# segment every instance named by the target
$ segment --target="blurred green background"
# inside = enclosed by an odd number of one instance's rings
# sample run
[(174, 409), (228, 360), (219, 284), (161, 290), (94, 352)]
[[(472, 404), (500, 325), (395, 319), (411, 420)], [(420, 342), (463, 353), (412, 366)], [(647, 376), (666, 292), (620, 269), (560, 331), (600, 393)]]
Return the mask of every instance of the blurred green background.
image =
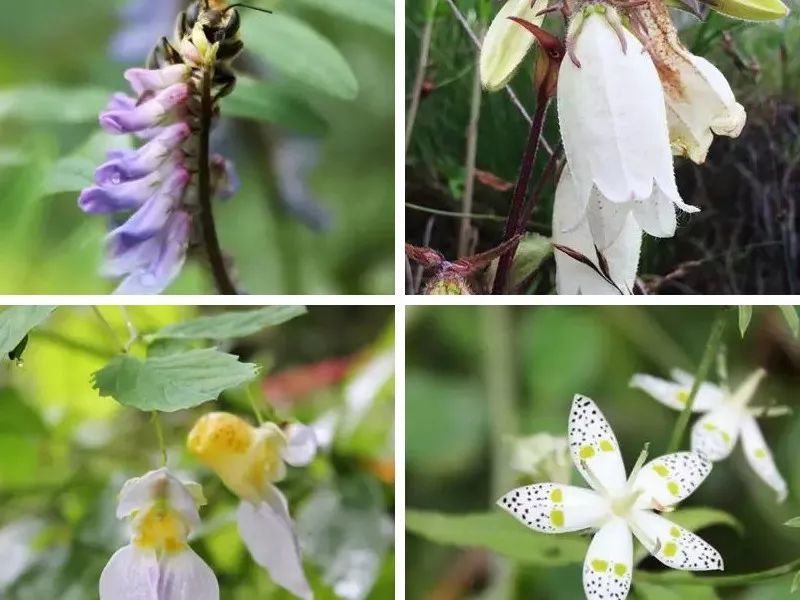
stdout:
[[(792, 12), (778, 22), (748, 23), (725, 17), (699, 4), (708, 16), (703, 23), (685, 13), (673, 11), (682, 42), (695, 54), (706, 57), (725, 75), (747, 112), (747, 124), (738, 139), (716, 136), (704, 165), (676, 158), (677, 185), (685, 201), (701, 208), (700, 214), (680, 216), (676, 237), (666, 240), (646, 237), (639, 272), (649, 293), (676, 294), (796, 293), (800, 292), (800, 255), (795, 250), (800, 222), (800, 168), (800, 12), (797, 0), (784, 0)], [(406, 88), (411, 91), (420, 63), (421, 44), (427, 23), (431, 23), (431, 40), (421, 97), (406, 155), (406, 242), (419, 246), (431, 246), (453, 261), (458, 255), (467, 159), (466, 134), (473, 106), (478, 111), (476, 166), (478, 170), (472, 200), (470, 254), (499, 245), (529, 126), (505, 91), (473, 93), (477, 50), (447, 0), (406, 0)], [(453, 0), (459, 12), (478, 39), (506, 0)], [(530, 53), (509, 83), (530, 116), (536, 104), (532, 80), (535, 52)], [(548, 181), (526, 231), (550, 238), (554, 186)], [(547, 259), (524, 293), (552, 293), (554, 286), (554, 261)], [(552, 148), (560, 143), (556, 103), (552, 101), (543, 134)], [(557, 35), (564, 31), (558, 14), (546, 18), (543, 27)], [(549, 153), (539, 152), (533, 175), (535, 183), (542, 175)]]
[[(241, 85), (222, 105), (223, 115), (236, 113), (257, 119), (222, 119), (214, 135), (220, 151), (234, 160), (243, 184), (231, 201), (214, 204), (223, 249), (232, 255), (239, 283), (246, 293), (293, 293), (364, 294), (389, 293), (393, 290), (394, 176), (394, 0), (266, 1), (253, 3), (275, 8), (274, 17), (242, 9), (247, 51), (237, 64), (268, 78), (263, 88)], [(125, 64), (111, 58), (111, 38), (138, 23), (121, 17), (124, 0), (32, 1), (17, 3), (0, 23), (0, 187), (3, 191), (3, 209), (0, 215), (0, 293), (106, 293), (115, 287), (97, 274), (103, 255), (104, 218), (83, 214), (77, 207), (78, 191), (90, 182), (108, 147), (120, 147), (124, 136), (102, 135), (96, 116), (113, 92), (127, 90), (123, 69), (143, 64), (145, 55)], [(280, 151), (280, 140), (297, 135), (313, 142), (307, 147), (287, 151), (295, 162), (312, 161), (319, 152), (319, 164), (310, 171), (307, 182), (316, 205), (285, 208), (286, 194), (277, 190), (277, 169), (297, 196), (303, 177), (296, 181), (290, 169), (275, 167), (270, 158)], [(192, 262), (167, 293), (210, 293), (214, 288), (199, 264)], [(152, 17), (173, 0), (135, 0)], [(297, 212), (328, 215), (312, 228), (296, 219)], [(163, 32), (149, 21), (138, 24), (154, 44)]]
[[(160, 450), (150, 415), (97, 396), (89, 376), (107, 363), (119, 348), (90, 307), (61, 307), (31, 334), (21, 367), (3, 357), (0, 366), (0, 598), (7, 600), (96, 600), (99, 574), (114, 551), (128, 541), (126, 524), (115, 517), (117, 495), (125, 480), (160, 466)], [(307, 314), (247, 337), (214, 345), (264, 369), (251, 390), (274, 408), (278, 418), (312, 424), (325, 447), (309, 467), (291, 470), (280, 486), (287, 498), (300, 535), (306, 573), (318, 599), (386, 599), (394, 595), (393, 507), (394, 503), (394, 450), (393, 309), (385, 307), (310, 307)], [(218, 575), (222, 600), (287, 599), (294, 597), (275, 587), (247, 553), (236, 530), (235, 511), (238, 501), (211, 471), (199, 464), (185, 449), (186, 436), (197, 417), (214, 410), (227, 410), (256, 423), (242, 388), (225, 391), (218, 400), (190, 410), (162, 414), (170, 470), (202, 484), (209, 503), (200, 509), (202, 525), (189, 542)], [(133, 307), (127, 312), (141, 336), (197, 316), (219, 313), (219, 308)], [(129, 338), (120, 307), (99, 308), (121, 341)], [(132, 348), (133, 356), (157, 350), (138, 341)]]
[[(494, 513), (509, 527), (468, 528), (463, 522), (455, 531), (434, 531), (433, 525), (406, 534), (407, 597), (443, 600), (468, 597), (567, 600), (582, 598), (581, 566), (585, 550), (578, 550), (578, 565), (563, 560), (564, 547), (535, 548), (535, 544), (563, 536), (538, 536), (493, 506), (496, 498), (525, 480), (509, 466), (510, 439), (542, 432), (564, 437), (573, 394), (580, 393), (595, 399), (618, 437), (627, 469), (631, 469), (645, 443), (650, 441), (650, 458), (664, 454), (678, 413), (627, 385), (633, 373), (641, 372), (667, 378), (672, 367), (695, 372), (719, 307), (410, 307), (407, 312), (406, 389), (406, 499), (408, 509), (447, 514)], [(730, 379), (734, 386), (756, 367), (765, 367), (768, 372), (751, 405), (781, 404), (794, 408), (794, 415), (758, 420), (789, 488), (789, 500), (778, 506), (774, 493), (751, 472), (739, 445), (728, 460), (716, 464), (710, 476), (679, 508), (709, 507), (730, 514), (742, 529), (721, 522), (698, 532), (723, 554), (726, 575), (755, 572), (783, 564), (800, 557), (800, 533), (782, 523), (800, 514), (800, 416), (797, 390), (800, 383), (800, 346), (777, 307), (755, 307), (750, 328), (741, 339), (735, 310), (728, 309), (723, 341), (727, 351)], [(715, 591), (705, 587), (672, 589), (634, 586), (630, 597), (644, 600), (789, 599), (792, 574), (757, 585)], [(479, 547), (461, 547), (431, 542), (448, 537), (469, 536), (477, 546), (503, 535), (521, 531), (531, 550), (525, 561), (514, 562)], [(584, 485), (570, 461), (566, 462), (574, 485)], [(661, 563), (647, 557), (641, 567), (656, 571)]]

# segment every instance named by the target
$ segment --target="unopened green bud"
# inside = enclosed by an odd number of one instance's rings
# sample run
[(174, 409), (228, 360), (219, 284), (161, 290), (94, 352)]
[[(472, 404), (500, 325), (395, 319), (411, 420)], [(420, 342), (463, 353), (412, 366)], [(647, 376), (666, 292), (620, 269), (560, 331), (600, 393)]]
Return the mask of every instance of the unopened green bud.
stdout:
[(705, 3), (711, 8), (719, 13), (732, 18), (749, 21), (769, 21), (781, 19), (789, 14), (789, 8), (780, 0), (706, 0)]

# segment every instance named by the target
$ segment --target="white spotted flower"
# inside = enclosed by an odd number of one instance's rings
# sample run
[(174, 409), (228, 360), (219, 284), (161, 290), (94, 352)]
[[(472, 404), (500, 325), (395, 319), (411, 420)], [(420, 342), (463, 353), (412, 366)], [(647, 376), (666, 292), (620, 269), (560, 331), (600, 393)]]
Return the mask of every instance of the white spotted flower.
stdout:
[(215, 412), (203, 416), (196, 422), (188, 436), (187, 447), (201, 461), (216, 472), (228, 489), (241, 499), (237, 515), (239, 532), (253, 559), (268, 572), (274, 582), (300, 598), (311, 599), (313, 594), (304, 574), (300, 549), (293, 522), (290, 516), (286, 499), (274, 483), (280, 481), (286, 474), (286, 465), (303, 466), (311, 462), (317, 451), (317, 442), (312, 429), (300, 424), (291, 424), (284, 430), (269, 421), (256, 428), (236, 415), (222, 412)]
[(498, 500), (498, 505), (535, 531), (546, 533), (563, 533), (591, 529), (596, 531), (587, 551), (583, 568), (583, 587), (588, 600), (626, 597), (631, 584), (633, 561), (633, 535), (637, 538), (651, 554), (668, 567), (694, 571), (723, 570), (723, 561), (718, 552), (700, 537), (659, 515), (656, 511), (665, 511), (691, 494), (710, 472), (711, 464), (695, 453), (683, 452), (662, 456), (644, 464), (644, 451), (628, 479), (615, 435), (602, 413), (591, 399), (576, 394), (570, 411), (568, 434), (571, 455), (575, 466), (592, 489), (554, 483), (541, 483), (514, 489)]
[(663, 88), (654, 63), (639, 41), (622, 23), (619, 13), (611, 5), (590, 3), (575, 14), (570, 23), (567, 38), (568, 56), (563, 60), (559, 71), (557, 95), (559, 121), (566, 158), (572, 177), (577, 210), (563, 228), (569, 230), (587, 218), (596, 244), (602, 251), (617, 239), (630, 212), (644, 232), (657, 237), (672, 237), (676, 228), (676, 207), (687, 212), (697, 212), (697, 208), (684, 203), (676, 187)]
[(131, 542), (113, 555), (102, 572), (99, 583), (100, 600), (219, 600), (218, 583), (212, 569), (188, 546), (187, 539), (190, 531), (200, 525), (198, 506), (205, 503), (198, 484), (181, 482), (164, 467), (126, 482), (121, 490), (116, 514), (119, 519), (130, 518)]
[[(786, 483), (775, 465), (773, 457), (756, 420), (756, 415), (764, 414), (765, 410), (747, 406), (766, 373), (762, 368), (754, 372), (733, 392), (708, 382), (702, 382), (691, 410), (704, 415), (693, 425), (691, 437), (691, 449), (711, 461), (721, 461), (729, 456), (740, 437), (747, 462), (761, 480), (776, 492), (778, 501), (783, 503), (788, 493)], [(682, 410), (686, 405), (694, 380), (691, 375), (679, 370), (672, 370), (673, 382), (644, 374), (636, 374), (629, 384), (646, 392), (655, 399), (673, 409)]]

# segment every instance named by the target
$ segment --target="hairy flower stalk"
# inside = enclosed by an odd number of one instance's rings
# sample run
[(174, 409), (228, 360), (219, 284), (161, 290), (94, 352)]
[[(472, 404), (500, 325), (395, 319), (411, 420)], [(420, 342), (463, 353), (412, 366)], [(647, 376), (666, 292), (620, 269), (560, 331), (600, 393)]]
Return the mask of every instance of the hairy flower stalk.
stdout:
[(205, 415), (195, 423), (187, 439), (187, 447), (201, 461), (216, 472), (228, 489), (241, 499), (237, 515), (240, 535), (254, 560), (267, 571), (274, 582), (301, 598), (310, 599), (313, 595), (302, 568), (302, 559), (293, 521), (290, 516), (286, 499), (274, 483), (280, 481), (286, 473), (286, 465), (303, 466), (311, 462), (316, 453), (317, 443), (312, 429), (299, 424), (291, 424), (284, 430), (269, 421), (256, 428), (234, 414), (217, 412)]
[(187, 545), (188, 534), (200, 524), (197, 506), (205, 504), (199, 484), (180, 481), (166, 469), (162, 468), (126, 482), (121, 490), (116, 514), (119, 519), (130, 519), (131, 543), (118, 550), (111, 558), (101, 574), (99, 585), (100, 600), (219, 600), (218, 583), (212, 569)]
[(150, 69), (128, 69), (125, 74), (135, 95), (115, 94), (100, 118), (100, 125), (111, 134), (133, 134), (143, 142), (137, 150), (113, 151), (95, 173), (95, 185), (83, 190), (77, 203), (87, 213), (110, 215), (112, 228), (106, 239), (108, 256), (103, 271), (106, 276), (123, 278), (115, 294), (153, 294), (162, 292), (180, 273), (191, 244), (199, 241), (205, 245), (215, 280), (221, 293), (236, 293), (229, 278), (216, 236), (210, 202), (212, 196), (226, 198), (235, 191), (237, 180), (231, 163), (220, 156), (209, 156), (208, 141), (212, 119), (217, 112), (212, 87), (218, 42), (208, 40), (202, 26), (198, 24), (180, 40), (177, 51), (164, 40), (149, 62)]
[(582, 531), (588, 529), (596, 531), (588, 548), (583, 567), (583, 587), (587, 600), (624, 599), (628, 594), (632, 580), (633, 562), (633, 535), (657, 559), (669, 568), (693, 571), (723, 570), (723, 561), (718, 552), (700, 537), (660, 515), (693, 493), (711, 471), (712, 464), (693, 452), (680, 452), (659, 457), (646, 463), (646, 448), (627, 479), (619, 446), (613, 431), (600, 410), (590, 398), (575, 395), (569, 417), (568, 439), (573, 463), (592, 489), (588, 489), (556, 482), (540, 483), (511, 490), (496, 503), (532, 530), (549, 534)]

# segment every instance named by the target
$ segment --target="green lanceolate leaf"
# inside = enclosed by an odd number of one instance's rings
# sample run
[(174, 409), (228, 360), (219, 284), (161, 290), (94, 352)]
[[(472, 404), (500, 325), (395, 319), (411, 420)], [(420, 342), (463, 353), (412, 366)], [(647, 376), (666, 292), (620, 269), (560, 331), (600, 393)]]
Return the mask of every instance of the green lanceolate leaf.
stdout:
[(583, 562), (589, 539), (567, 534), (555, 536), (533, 532), (504, 513), (484, 513), (455, 515), (409, 510), (406, 515), (406, 530), (435, 543), (465, 547), (478, 547), (487, 549), (523, 563), (545, 566), (557, 566)]
[(94, 88), (64, 89), (46, 86), (33, 86), (29, 87), (18, 87), (0, 91), (0, 120), (7, 119), (36, 122), (53, 122), (76, 123), (96, 121), (98, 114), (106, 104), (110, 95), (108, 91)]
[(738, 321), (741, 338), (742, 336), (743, 338), (749, 326), (752, 316), (752, 305), (743, 305), (738, 307)]
[(232, 94), (223, 100), (223, 113), (227, 116), (238, 117), (276, 124), (300, 133), (322, 135), (328, 130), (328, 124), (298, 93), (289, 91), (284, 86), (240, 76), (237, 80), (237, 85)]
[(390, 0), (298, 0), (299, 3), (328, 13), (334, 16), (354, 22), (379, 29), (388, 34), (394, 34), (394, 2)]
[(200, 339), (221, 340), (242, 337), (254, 334), (265, 328), (279, 325), (307, 313), (306, 306), (271, 306), (253, 310), (228, 312), (211, 316), (206, 316), (167, 326), (153, 334), (145, 337), (148, 342), (160, 339)]
[(102, 369), (94, 373), (92, 377), (94, 388), (104, 397), (111, 396), (123, 405), (147, 411), (155, 410), (169, 412), (190, 408), (215, 399), (225, 390), (239, 386), (253, 379), (258, 374), (258, 365), (240, 362), (236, 356), (220, 352), (214, 348), (210, 348), (150, 358), (143, 360), (127, 355), (118, 356)]
[(289, 15), (276, 13), (268, 18), (260, 18), (251, 16), (243, 17), (242, 38), (247, 49), (270, 65), (271, 69), (291, 80), (338, 98), (349, 100), (356, 98), (358, 91), (358, 82), (349, 64), (334, 45), (302, 21)]
[(787, 324), (791, 330), (794, 336), (797, 337), (800, 332), (800, 320), (797, 313), (795, 306), (779, 306), (783, 314)]
[(784, 523), (785, 526), (792, 527), (800, 528), (800, 516), (791, 519)]
[(12, 306), (0, 312), (0, 356), (6, 356), (17, 348), (29, 331), (47, 319), (56, 307), (52, 306)]

